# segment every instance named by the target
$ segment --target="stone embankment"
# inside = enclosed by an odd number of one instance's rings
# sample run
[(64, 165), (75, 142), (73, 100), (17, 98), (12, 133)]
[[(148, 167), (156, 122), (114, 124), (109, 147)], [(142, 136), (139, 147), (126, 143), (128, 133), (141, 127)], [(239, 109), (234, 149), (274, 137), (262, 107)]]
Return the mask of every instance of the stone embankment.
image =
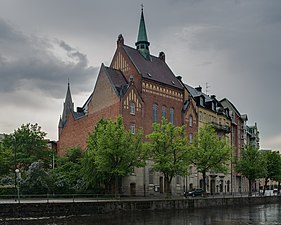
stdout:
[(0, 219), (11, 218), (48, 217), (80, 215), (90, 215), (106, 213), (151, 210), (183, 210), (197, 208), (220, 207), (225, 207), (262, 204), (275, 203), (279, 203), (281, 199), (281, 196), (270, 196), (266, 197), (242, 197), (206, 198), (171, 199), (131, 199), (109, 200), (86, 200), (63, 202), (56, 201), (40, 202), (31, 202), (23, 201), (19, 203), (0, 203)]

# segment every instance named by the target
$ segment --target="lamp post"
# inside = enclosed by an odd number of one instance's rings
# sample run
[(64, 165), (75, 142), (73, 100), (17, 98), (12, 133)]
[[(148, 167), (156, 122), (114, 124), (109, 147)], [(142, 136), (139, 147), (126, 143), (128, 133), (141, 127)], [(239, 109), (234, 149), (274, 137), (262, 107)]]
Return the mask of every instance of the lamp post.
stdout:
[(20, 203), (20, 181), (19, 183), (20, 175), (20, 171), (17, 167), (17, 169), (15, 169), (16, 178), (18, 179), (16, 179), (17, 193), (18, 203)]

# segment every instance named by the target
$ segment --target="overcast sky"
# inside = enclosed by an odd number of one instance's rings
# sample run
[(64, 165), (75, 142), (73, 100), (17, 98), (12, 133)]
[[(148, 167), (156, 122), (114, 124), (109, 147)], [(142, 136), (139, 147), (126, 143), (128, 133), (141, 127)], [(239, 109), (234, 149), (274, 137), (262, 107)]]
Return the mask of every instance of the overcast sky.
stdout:
[(247, 114), (249, 119), (248, 124), (251, 125), (257, 122), (260, 133), (262, 148), (281, 149), (281, 106), (280, 102), (281, 90), (281, 0), (127, 0), (105, 0), (101, 1), (91, 0), (0, 0), (0, 133), (11, 133), (23, 123), (38, 123), (52, 140), (57, 140), (57, 128), (59, 117), (62, 113), (63, 102), (65, 98), (68, 79), (70, 80), (72, 95), (76, 107), (82, 106), (93, 89), (99, 67), (103, 63), (108, 66), (115, 50), (118, 34), (123, 33), (126, 45), (133, 46), (136, 40), (140, 16), (140, 6), (143, 2), (147, 30), (150, 43), (150, 51), (154, 56), (163, 50), (166, 55), (166, 61), (176, 75), (180, 75), (186, 83), (194, 87), (201, 85), (206, 92), (206, 82), (210, 86), (207, 90), (208, 94), (215, 94), (219, 100), (226, 97), (234, 104), (241, 114)]

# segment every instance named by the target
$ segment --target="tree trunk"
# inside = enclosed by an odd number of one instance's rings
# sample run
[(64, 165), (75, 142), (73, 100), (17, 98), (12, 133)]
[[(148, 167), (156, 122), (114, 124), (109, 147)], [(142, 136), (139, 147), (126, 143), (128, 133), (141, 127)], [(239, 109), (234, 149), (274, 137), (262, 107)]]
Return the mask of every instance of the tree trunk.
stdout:
[(119, 176), (115, 175), (114, 184), (114, 192), (116, 198), (118, 194), (118, 177)]
[(249, 179), (249, 196), (252, 196), (252, 181), (253, 180)]
[(172, 195), (171, 190), (171, 183), (172, 179), (168, 179), (170, 178), (168, 176), (164, 176), (164, 192), (166, 193), (166, 197), (171, 197), (171, 193)]
[(206, 171), (202, 172), (203, 180), (203, 189), (206, 193), (206, 172), (204, 172)]
[(268, 178), (265, 178), (265, 183), (263, 189), (263, 195), (265, 195), (265, 191), (267, 186), (268, 180)]

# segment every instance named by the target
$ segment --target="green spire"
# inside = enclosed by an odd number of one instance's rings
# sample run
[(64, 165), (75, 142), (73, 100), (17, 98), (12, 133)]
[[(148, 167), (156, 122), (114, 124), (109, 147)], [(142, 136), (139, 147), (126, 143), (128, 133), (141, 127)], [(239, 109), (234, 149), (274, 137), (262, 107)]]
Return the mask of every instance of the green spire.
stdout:
[(141, 16), (139, 28), (137, 42), (135, 44), (137, 48), (138, 51), (142, 54), (145, 59), (150, 60), (150, 56), (149, 47), (150, 43), (148, 41), (147, 34), (146, 30), (144, 17), (143, 10), (143, 6), (142, 4), (141, 15)]

